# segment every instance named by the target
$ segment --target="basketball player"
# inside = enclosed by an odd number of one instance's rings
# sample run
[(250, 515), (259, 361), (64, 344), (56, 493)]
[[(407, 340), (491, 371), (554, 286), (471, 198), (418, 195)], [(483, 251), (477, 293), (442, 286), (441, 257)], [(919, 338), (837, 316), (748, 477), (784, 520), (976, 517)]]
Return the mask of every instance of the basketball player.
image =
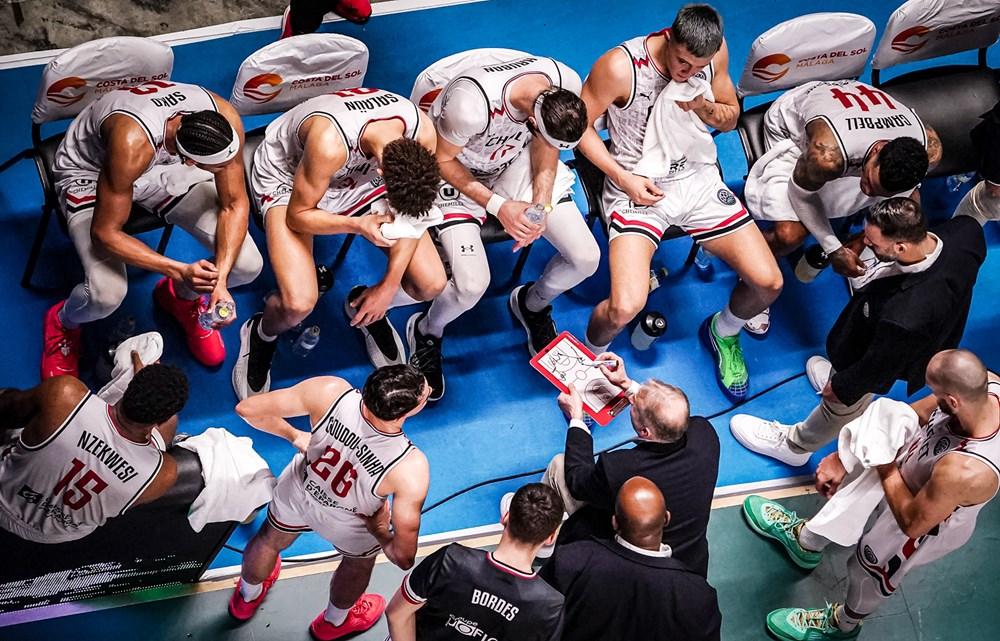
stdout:
[[(244, 133), (238, 113), (224, 100), (200, 86), (163, 81), (153, 81), (109, 92), (84, 109), (69, 127), (54, 157), (54, 172), (59, 201), (72, 240), (83, 265), (85, 278), (66, 299), (50, 308), (45, 316), (41, 375), (43, 379), (64, 374), (77, 376), (82, 324), (107, 317), (118, 308), (127, 293), (127, 264), (165, 275), (154, 288), (154, 301), (178, 321), (186, 335), (188, 346), (194, 357), (205, 366), (218, 366), (225, 358), (225, 346), (215, 326), (206, 330), (199, 323), (200, 295), (207, 295), (209, 310), (222, 301), (234, 304), (228, 289), (254, 280), (262, 268), (262, 258), (247, 232), (248, 208), (241, 154)], [(157, 253), (123, 230), (135, 204), (186, 230), (215, 256), (186, 264)], [(235, 313), (220, 325), (229, 324), (235, 317)]]
[(532, 567), (539, 549), (554, 542), (563, 512), (563, 504), (555, 490), (538, 482), (522, 487), (513, 495), (508, 508), (501, 516), (503, 530), (497, 549), (491, 552), (469, 548), (457, 543), (440, 549), (425, 559), (406, 577), (390, 603), (387, 616), (391, 641), (464, 641), (468, 639), (493, 639), (497, 641), (548, 641), (561, 638), (563, 596), (539, 577)]
[[(451, 268), (452, 278), (427, 311), (410, 317), (406, 328), (412, 363), (421, 369), (432, 388), (431, 400), (439, 400), (446, 389), (441, 364), (441, 341), (446, 326), (478, 303), (490, 281), (490, 269), (479, 232), (488, 215), (495, 216), (520, 249), (543, 236), (558, 250), (536, 282), (516, 287), (509, 297), (510, 311), (527, 333), (529, 353), (533, 355), (556, 337), (550, 302), (595, 272), (601, 257), (597, 244), (571, 197), (571, 179), (567, 168), (559, 162), (559, 152), (576, 147), (586, 123), (585, 107), (578, 97), (580, 82), (577, 74), (565, 65), (550, 58), (531, 56), (500, 64), (467, 67), (450, 80), (429, 109), (438, 131), (437, 158), (443, 180), (437, 202), (446, 220), (437, 230), (441, 252)], [(527, 219), (526, 210), (536, 206), (546, 213), (540, 225)]]
[(399, 336), (385, 316), (388, 309), (434, 298), (445, 287), (446, 274), (430, 238), (389, 240), (382, 236), (380, 224), (394, 220), (392, 214), (376, 214), (372, 208), (388, 204), (389, 210), (411, 217), (423, 217), (432, 206), (440, 176), (433, 155), (437, 138), (430, 119), (405, 98), (381, 89), (355, 88), (319, 96), (302, 103), (271, 123), (255, 156), (250, 183), (263, 215), (270, 259), (278, 281), (278, 291), (267, 298), (264, 311), (253, 316), (241, 328), (241, 350), (232, 375), (234, 390), (241, 400), (270, 388), (270, 369), (278, 336), (304, 320), (314, 309), (319, 295), (313, 256), (314, 236), (351, 233), (361, 235), (378, 247), (388, 250), (388, 264), (381, 281), (370, 287), (355, 287), (344, 309), (364, 337), (369, 357), (375, 368), (407, 360)]
[[(939, 163), (943, 149), (935, 130), (924, 125), (914, 111), (882, 91), (856, 80), (808, 82), (779, 96), (765, 114), (764, 133), (770, 152), (757, 161), (748, 176), (745, 192), (748, 204), (756, 219), (774, 222), (774, 227), (764, 234), (775, 256), (784, 256), (800, 246), (811, 233), (829, 257), (835, 272), (849, 276), (863, 275), (864, 267), (856, 253), (837, 238), (829, 220), (849, 216), (894, 195), (919, 197), (915, 190), (929, 168)], [(750, 323), (764, 334), (770, 326), (768, 309)]]
[[(686, 111), (693, 111), (705, 125), (725, 132), (734, 128), (740, 111), (735, 90), (728, 73), (728, 50), (723, 36), (721, 18), (713, 8), (704, 4), (683, 6), (669, 29), (627, 41), (604, 54), (595, 64), (582, 90), (590, 122), (580, 149), (606, 176), (603, 209), (609, 221), (610, 296), (594, 308), (586, 333), (587, 345), (597, 353), (604, 352), (615, 337), (646, 306), (650, 262), (666, 229), (673, 224), (682, 227), (695, 241), (730, 265), (741, 277), (724, 309), (703, 321), (699, 335), (716, 359), (716, 376), (724, 393), (734, 401), (745, 397), (749, 388), (749, 377), (740, 342), (741, 327), (775, 300), (783, 285), (782, 276), (762, 236), (743, 206), (725, 185), (715, 165), (693, 162), (683, 157), (672, 163), (670, 176), (656, 181), (632, 173), (642, 154), (647, 119), (657, 97), (670, 81), (685, 82), (695, 76), (710, 81), (714, 102), (701, 95), (689, 102), (677, 103)], [(606, 113), (611, 146), (606, 148), (593, 123)]]
[(143, 367), (133, 351), (133, 363), (138, 371), (119, 402), (109, 406), (76, 378), (68, 376), (49, 378), (31, 390), (0, 389), (0, 434), (23, 427), (20, 437), (0, 450), (0, 527), (28, 541), (51, 544), (82, 539), (112, 518), (119, 516), (135, 505), (151, 502), (164, 494), (176, 482), (177, 470), (175, 460), (161, 450), (175, 438), (177, 415), (188, 399), (188, 381), (179, 369), (158, 363)]
[[(1000, 377), (990, 373), (973, 353), (961, 349), (938, 352), (927, 366), (926, 378), (932, 394), (912, 404), (923, 427), (898, 460), (877, 468), (885, 495), (875, 521), (856, 546), (856, 552), (848, 562), (847, 602), (816, 610), (782, 609), (769, 613), (766, 626), (779, 640), (853, 639), (860, 633), (860, 623), (891, 597), (909, 571), (939, 559), (964, 545), (972, 536), (979, 511), (997, 494), (1000, 478)], [(808, 522), (779, 504), (753, 495), (744, 501), (744, 513), (754, 530), (781, 543), (797, 565), (811, 570), (819, 564), (828, 540), (810, 530)], [(837, 491), (846, 474), (836, 451), (824, 459), (817, 471), (817, 490), (829, 497)]]
[[(409, 570), (415, 559), (421, 508), (430, 482), (427, 459), (401, 432), (405, 420), (423, 410), (430, 390), (422, 374), (410, 365), (393, 365), (375, 370), (359, 392), (343, 379), (332, 377), (314, 377), (289, 388), (248, 398), (237, 405), (237, 412), (253, 427), (289, 440), (299, 451), (279, 477), (265, 522), (245, 550), (240, 578), (229, 604), (229, 613), (241, 622), (251, 618), (280, 573), (280, 553), (303, 532), (314, 531), (337, 548), (343, 558), (331, 581), (329, 606), (312, 621), (309, 629), (315, 639), (327, 641), (371, 628), (385, 609), (385, 599), (378, 594), (363, 594), (380, 550), (398, 567)], [(293, 428), (284, 418), (309, 415), (312, 434)], [(387, 498), (393, 496), (391, 514)]]

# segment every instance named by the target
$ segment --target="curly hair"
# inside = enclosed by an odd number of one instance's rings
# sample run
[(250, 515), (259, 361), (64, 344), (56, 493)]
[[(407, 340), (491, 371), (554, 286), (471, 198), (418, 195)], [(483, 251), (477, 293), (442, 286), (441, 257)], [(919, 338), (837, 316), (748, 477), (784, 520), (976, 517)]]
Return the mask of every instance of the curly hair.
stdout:
[(400, 364), (378, 368), (367, 379), (362, 390), (362, 402), (378, 419), (392, 421), (404, 416), (420, 404), (426, 383), (425, 376), (415, 367), (408, 364)]
[(898, 193), (915, 188), (926, 175), (929, 165), (927, 150), (922, 143), (911, 137), (901, 137), (888, 141), (878, 153), (879, 175), (879, 181), (884, 189), (891, 193)]
[(416, 217), (423, 217), (432, 206), (436, 196), (440, 178), (438, 165), (432, 153), (415, 140), (404, 138), (397, 138), (384, 147), (381, 163), (388, 201), (392, 208), (401, 214)]
[(541, 101), (541, 112), (546, 131), (558, 140), (568, 142), (576, 142), (582, 138), (588, 124), (586, 107), (581, 98), (567, 89), (553, 88), (545, 91), (537, 98)]
[(161, 423), (178, 413), (187, 403), (189, 392), (189, 385), (185, 374), (177, 367), (157, 363), (143, 367), (130, 382), (120, 402), (120, 410), (128, 420), (145, 425), (153, 425)]
[(536, 545), (545, 541), (561, 525), (564, 508), (563, 500), (553, 488), (541, 483), (533, 483), (522, 486), (515, 494), (510, 505), (507, 527), (509, 534), (518, 541), (532, 545)]
[(175, 136), (183, 147), (193, 154), (210, 155), (217, 153), (227, 148), (232, 142), (234, 138), (234, 132), (228, 120), (220, 113), (210, 110), (204, 110), (183, 115)]

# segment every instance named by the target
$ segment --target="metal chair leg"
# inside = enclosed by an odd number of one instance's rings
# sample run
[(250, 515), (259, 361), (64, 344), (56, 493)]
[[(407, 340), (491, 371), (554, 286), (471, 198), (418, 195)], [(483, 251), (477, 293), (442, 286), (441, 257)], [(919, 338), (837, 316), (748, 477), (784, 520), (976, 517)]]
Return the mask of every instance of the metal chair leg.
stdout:
[(527, 261), (531, 248), (531, 244), (522, 249), (511, 275), (511, 285), (515, 285), (520, 282), (523, 270)]
[(157, 248), (157, 252), (162, 255), (164, 255), (172, 233), (173, 227), (171, 223), (164, 226)]
[(699, 249), (699, 244), (695, 241), (692, 240), (692, 244), (687, 257), (684, 263), (684, 267), (688, 267), (694, 263), (697, 253)]
[(336, 272), (343, 263), (352, 244), (356, 236), (354, 233), (346, 236), (333, 262), (330, 266), (331, 272)]
[(33, 290), (37, 289), (31, 282), (41, 251), (51, 218), (53, 210), (52, 206), (47, 202), (43, 207), (41, 216), (25, 267), (21, 281), (21, 285), (23, 289)]

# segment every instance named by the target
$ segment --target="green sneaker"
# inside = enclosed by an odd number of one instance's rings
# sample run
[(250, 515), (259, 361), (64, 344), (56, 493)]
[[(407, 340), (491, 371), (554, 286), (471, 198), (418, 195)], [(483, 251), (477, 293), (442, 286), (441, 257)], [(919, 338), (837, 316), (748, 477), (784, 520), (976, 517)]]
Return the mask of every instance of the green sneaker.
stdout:
[(774, 610), (767, 615), (766, 622), (767, 629), (774, 637), (783, 641), (806, 641), (849, 640), (857, 638), (861, 629), (860, 623), (854, 630), (846, 633), (837, 627), (835, 614), (839, 604), (829, 604), (823, 609), (815, 609), (809, 610), (798, 608), (789, 608)]
[(743, 501), (743, 513), (750, 527), (760, 535), (775, 539), (782, 544), (795, 564), (802, 568), (811, 570), (817, 566), (822, 559), (822, 552), (811, 551), (804, 548), (800, 545), (795, 534), (795, 528), (806, 520), (798, 517), (795, 512), (787, 510), (779, 504), (757, 495), (750, 495)]
[(700, 328), (699, 335), (702, 341), (716, 359), (716, 375), (718, 384), (726, 396), (733, 402), (740, 402), (747, 396), (749, 385), (749, 375), (741, 347), (739, 334), (731, 337), (721, 337), (716, 334), (714, 327), (716, 314), (705, 319)]

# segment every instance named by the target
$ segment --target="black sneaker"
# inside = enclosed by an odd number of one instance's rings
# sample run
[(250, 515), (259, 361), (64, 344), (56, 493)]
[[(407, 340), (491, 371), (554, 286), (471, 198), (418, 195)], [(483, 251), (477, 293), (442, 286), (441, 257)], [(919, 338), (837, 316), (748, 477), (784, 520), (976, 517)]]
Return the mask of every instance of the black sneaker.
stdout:
[(260, 338), (257, 329), (264, 312), (258, 312), (243, 324), (240, 331), (240, 351), (232, 372), (232, 384), (237, 397), (241, 400), (254, 395), (268, 392), (270, 387), (270, 369), (277, 344), (277, 339), (268, 343)]
[[(366, 326), (356, 328), (362, 335), (370, 362), (377, 368), (406, 362), (403, 343), (387, 316)], [(344, 303), (344, 311), (349, 320), (356, 316), (357, 310), (350, 305), (367, 287), (359, 285), (351, 289)]]
[(445, 390), (445, 383), (442, 368), (441, 338), (421, 333), (417, 327), (420, 320), (425, 316), (427, 312), (417, 312), (408, 319), (406, 330), (407, 340), (410, 351), (410, 363), (422, 372), (431, 388), (431, 392), (428, 398), (429, 401), (437, 401), (442, 398)]
[(513, 316), (524, 328), (527, 334), (529, 351), (532, 357), (555, 339), (557, 334), (555, 324), (551, 317), (551, 304), (538, 312), (532, 312), (525, 306), (525, 300), (529, 289), (534, 283), (530, 282), (515, 288), (511, 293), (509, 300), (509, 307)]

